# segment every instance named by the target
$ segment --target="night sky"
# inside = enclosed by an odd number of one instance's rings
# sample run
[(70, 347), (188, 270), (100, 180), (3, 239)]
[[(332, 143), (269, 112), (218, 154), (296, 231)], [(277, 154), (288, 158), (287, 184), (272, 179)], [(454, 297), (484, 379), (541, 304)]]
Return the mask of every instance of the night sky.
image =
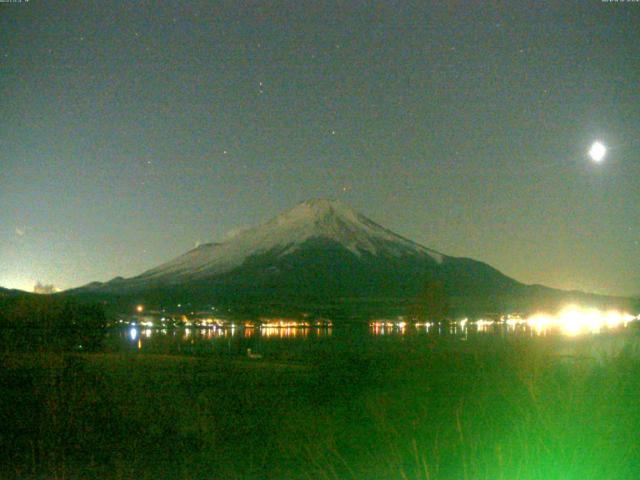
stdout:
[[(523, 282), (621, 295), (640, 294), (640, 3), (574, 2), (441, 2), (340, 2), (68, 1), (33, 0), (0, 4), (0, 286), (32, 290), (36, 281), (67, 288), (120, 275), (132, 276), (182, 253), (200, 242), (224, 239), (233, 231), (262, 222), (310, 197), (339, 198), (385, 227), (443, 253), (480, 259)], [(602, 164), (591, 162), (586, 153), (596, 139), (610, 148)]]

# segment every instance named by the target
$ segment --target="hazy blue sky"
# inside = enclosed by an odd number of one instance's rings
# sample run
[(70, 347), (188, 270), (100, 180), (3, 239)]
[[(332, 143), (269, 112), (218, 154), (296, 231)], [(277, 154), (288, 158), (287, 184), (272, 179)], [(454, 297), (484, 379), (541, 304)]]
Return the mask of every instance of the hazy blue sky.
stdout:
[[(640, 293), (640, 3), (572, 2), (354, 2), (59, 1), (34, 0), (0, 5), (0, 286), (31, 289), (37, 280), (66, 288), (119, 275), (131, 276), (191, 249), (197, 242), (223, 239), (230, 230), (257, 224), (310, 197), (338, 197), (379, 223), (443, 253), (480, 259), (523, 282), (619, 294)], [(602, 165), (590, 162), (585, 153), (596, 138), (612, 148)]]

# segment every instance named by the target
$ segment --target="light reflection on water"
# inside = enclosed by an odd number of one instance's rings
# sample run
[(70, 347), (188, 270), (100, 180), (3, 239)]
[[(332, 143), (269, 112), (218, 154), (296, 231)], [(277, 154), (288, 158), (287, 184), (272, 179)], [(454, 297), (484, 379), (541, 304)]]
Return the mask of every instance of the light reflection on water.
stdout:
[(376, 335), (398, 334), (402, 335), (406, 334), (408, 326), (414, 327), (417, 332), (431, 333), (436, 327), (438, 334), (446, 333), (452, 335), (468, 336), (469, 334), (480, 333), (521, 334), (535, 336), (544, 336), (558, 334), (572, 337), (582, 335), (606, 333), (615, 333), (627, 328), (630, 323), (636, 320), (640, 320), (640, 316), (636, 317), (628, 313), (615, 310), (604, 311), (592, 308), (584, 308), (574, 305), (569, 305), (555, 314), (537, 313), (524, 317), (517, 315), (504, 316), (497, 320), (484, 319), (470, 320), (466, 318), (455, 321), (442, 322), (438, 323), (429, 322), (409, 324), (401, 318), (396, 320), (377, 320), (370, 322), (371, 334)]
[(592, 312), (581, 316), (573, 310), (554, 317), (533, 316), (528, 318), (508, 317), (497, 320), (463, 320), (446, 322), (409, 322), (402, 319), (384, 319), (365, 323), (340, 325), (336, 327), (311, 325), (293, 326), (288, 324), (279, 326), (244, 323), (221, 326), (174, 328), (142, 328), (134, 326), (112, 331), (110, 335), (110, 348), (117, 350), (138, 350), (151, 353), (202, 354), (209, 353), (243, 355), (250, 349), (255, 353), (280, 356), (303, 354), (323, 345), (339, 345), (343, 348), (354, 349), (398, 344), (404, 341), (412, 341), (417, 346), (448, 348), (470, 343), (487, 345), (513, 338), (539, 339), (545, 343), (557, 345), (564, 353), (571, 352), (579, 345), (613, 345), (622, 338), (640, 344), (635, 318), (610, 315), (596, 318)]
[[(404, 321), (380, 320), (369, 323), (368, 335), (375, 337), (382, 336), (431, 335), (467, 338), (471, 335), (479, 334), (541, 337), (560, 334), (567, 336), (574, 336), (580, 334), (593, 334), (621, 332), (628, 328), (631, 321), (607, 325), (595, 324), (588, 325), (572, 324), (553, 324), (536, 316), (529, 319), (508, 319), (504, 321), (495, 321), (485, 320), (469, 321), (465, 319), (455, 322), (423, 322), (409, 323)], [(245, 339), (300, 339), (330, 337), (333, 332), (333, 327), (291, 326), (282, 327), (266, 326), (234, 326), (205, 328), (197, 327), (178, 328), (170, 330), (146, 328), (142, 331), (133, 325), (125, 334), (133, 343), (139, 340), (169, 336), (184, 341), (197, 340), (209, 340), (241, 337)]]
[(123, 330), (114, 330), (109, 335), (111, 342), (111, 348), (119, 349), (128, 345), (134, 349), (158, 353), (222, 351), (230, 353), (243, 353), (247, 348), (251, 348), (255, 351), (261, 351), (268, 345), (281, 347), (292, 342), (307, 342), (311, 340), (319, 340), (331, 337), (333, 332), (332, 327), (305, 326), (301, 327), (286, 326), (286, 327), (234, 325), (222, 327), (217, 326), (212, 328), (191, 327), (170, 329), (145, 328), (141, 329), (135, 325)]

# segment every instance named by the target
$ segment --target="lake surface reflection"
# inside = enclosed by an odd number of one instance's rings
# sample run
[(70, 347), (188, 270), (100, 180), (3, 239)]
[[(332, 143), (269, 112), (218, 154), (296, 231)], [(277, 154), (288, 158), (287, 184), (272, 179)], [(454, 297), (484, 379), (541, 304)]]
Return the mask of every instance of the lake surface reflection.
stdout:
[(327, 326), (272, 326), (238, 323), (224, 326), (175, 328), (171, 329), (152, 328), (136, 325), (110, 330), (107, 340), (107, 349), (113, 351), (134, 351), (159, 354), (183, 354), (246, 355), (248, 349), (260, 356), (283, 359), (293, 359), (324, 351), (339, 350), (359, 353), (375, 350), (406, 348), (426, 350), (489, 348), (511, 340), (533, 342), (552, 347), (559, 355), (589, 354), (612, 355), (631, 345), (635, 350), (640, 349), (640, 330), (636, 319), (619, 323), (553, 324), (537, 317), (535, 321), (509, 318), (498, 321), (485, 320), (448, 322), (406, 322), (402, 320), (378, 320), (367, 323), (352, 323)]

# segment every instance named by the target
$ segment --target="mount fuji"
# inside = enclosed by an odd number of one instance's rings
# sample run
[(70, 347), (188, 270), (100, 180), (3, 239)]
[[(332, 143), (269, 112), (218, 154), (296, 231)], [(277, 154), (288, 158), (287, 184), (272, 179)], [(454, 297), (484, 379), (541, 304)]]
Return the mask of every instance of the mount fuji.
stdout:
[(408, 257), (442, 263), (443, 255), (401, 237), (373, 222), (341, 202), (321, 199), (305, 202), (260, 226), (244, 231), (225, 243), (211, 243), (202, 245), (171, 261), (146, 272), (132, 280), (144, 284), (177, 284), (186, 281), (206, 278), (231, 271), (264, 256), (276, 262), (291, 255), (295, 255), (316, 243), (323, 243), (328, 247), (361, 260), (377, 257), (399, 258)]
[(151, 305), (166, 306), (188, 303), (195, 307), (218, 305), (256, 314), (310, 311), (325, 314), (365, 315), (418, 313), (431, 316), (455, 313), (492, 312), (527, 308), (528, 304), (541, 298), (554, 301), (566, 297), (567, 293), (539, 286), (527, 286), (478, 261), (445, 255), (409, 240), (379, 225), (340, 201), (319, 199), (307, 201), (261, 225), (242, 232), (225, 242), (204, 244), (168, 262), (129, 279), (118, 277), (106, 283), (94, 282), (67, 293), (94, 296), (120, 303), (144, 302)]

